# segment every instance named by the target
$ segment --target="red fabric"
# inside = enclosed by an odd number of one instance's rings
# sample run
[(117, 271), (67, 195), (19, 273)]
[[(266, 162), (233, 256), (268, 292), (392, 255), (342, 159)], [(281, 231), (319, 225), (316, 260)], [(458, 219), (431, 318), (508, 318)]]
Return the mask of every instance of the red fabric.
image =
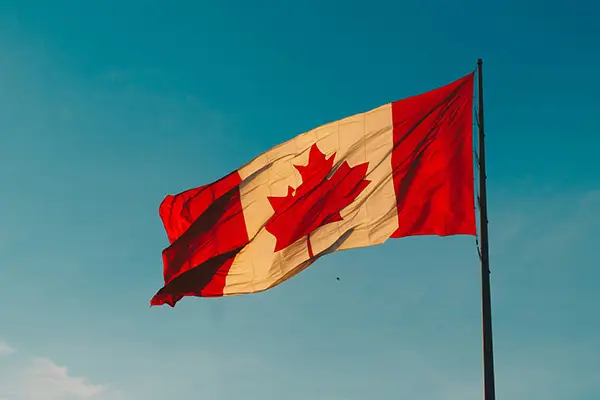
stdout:
[(190, 227), (197, 217), (201, 215), (214, 201), (241, 183), (241, 179), (239, 175), (236, 171), (210, 184), (191, 189), (175, 195), (167, 195), (159, 207), (159, 214), (171, 244), (177, 239)]
[(151, 305), (174, 304), (184, 296), (201, 296), (205, 297), (222, 296), (226, 277), (235, 256), (249, 241), (241, 205), (239, 190), (240, 178), (239, 173), (235, 172), (211, 184), (189, 190), (174, 196), (167, 196), (160, 205), (159, 212), (171, 245), (163, 251), (164, 276), (165, 286), (152, 298)]
[(417, 235), (438, 235), (443, 236), (459, 234), (476, 235), (476, 228), (474, 206), (474, 189), (472, 133), (472, 107), (474, 74), (472, 73), (450, 84), (426, 93), (392, 103), (394, 147), (392, 154), (393, 177), (397, 201), (399, 227), (392, 237), (396, 238)]

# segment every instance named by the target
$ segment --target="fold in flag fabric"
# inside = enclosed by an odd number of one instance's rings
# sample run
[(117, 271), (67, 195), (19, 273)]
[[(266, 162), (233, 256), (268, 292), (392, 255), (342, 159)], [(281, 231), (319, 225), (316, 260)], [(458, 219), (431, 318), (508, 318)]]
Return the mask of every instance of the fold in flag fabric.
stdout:
[(151, 301), (151, 305), (173, 305), (185, 296), (213, 297), (261, 292), (277, 285), (299, 273), (324, 255), (341, 250), (381, 244), (388, 239), (419, 235), (476, 235), (472, 146), (472, 109), (474, 72), (443, 87), (328, 124), (302, 134), (269, 150), (234, 172), (213, 183), (166, 197), (158, 209), (171, 245), (163, 251), (164, 285)]

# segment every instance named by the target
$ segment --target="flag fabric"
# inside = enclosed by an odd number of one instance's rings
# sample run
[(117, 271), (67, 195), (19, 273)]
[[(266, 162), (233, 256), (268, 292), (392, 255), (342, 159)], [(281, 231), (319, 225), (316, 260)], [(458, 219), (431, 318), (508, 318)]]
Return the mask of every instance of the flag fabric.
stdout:
[(158, 209), (171, 245), (163, 251), (164, 285), (151, 301), (151, 305), (174, 304), (185, 296), (213, 297), (261, 292), (277, 285), (299, 273), (324, 255), (341, 250), (381, 244), (388, 239), (419, 235), (476, 235), (472, 146), (472, 109), (474, 72), (445, 86), (313, 129), (271, 149), (218, 181), (165, 198)]

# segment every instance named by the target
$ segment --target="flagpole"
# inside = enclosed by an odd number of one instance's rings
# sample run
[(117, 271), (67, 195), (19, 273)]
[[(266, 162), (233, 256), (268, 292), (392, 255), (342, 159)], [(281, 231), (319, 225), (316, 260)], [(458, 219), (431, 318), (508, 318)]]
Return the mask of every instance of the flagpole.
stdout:
[(485, 148), (484, 119), (483, 87), (482, 66), (482, 59), (478, 59), (477, 65), (478, 77), (478, 125), (479, 129), (478, 136), (479, 180), (480, 236), (481, 268), (482, 298), (482, 326), (483, 348), (484, 392), (484, 400), (495, 400), (495, 385), (493, 353), (491, 302), (488, 237), (488, 227), (487, 204)]

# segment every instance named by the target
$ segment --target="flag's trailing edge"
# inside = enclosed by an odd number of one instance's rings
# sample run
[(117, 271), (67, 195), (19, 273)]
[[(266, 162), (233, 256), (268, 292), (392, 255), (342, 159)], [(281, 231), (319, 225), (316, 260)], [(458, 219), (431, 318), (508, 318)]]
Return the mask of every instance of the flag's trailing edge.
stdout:
[(381, 244), (388, 239), (419, 235), (475, 235), (472, 139), (473, 72), (446, 86), (325, 125), (300, 135), (267, 151), (236, 171), (211, 184), (166, 197), (158, 209), (171, 245), (163, 251), (165, 286), (151, 299), (151, 305), (173, 305), (184, 296), (211, 297), (259, 292), (271, 288), (292, 277), (324, 255), (340, 250)]

